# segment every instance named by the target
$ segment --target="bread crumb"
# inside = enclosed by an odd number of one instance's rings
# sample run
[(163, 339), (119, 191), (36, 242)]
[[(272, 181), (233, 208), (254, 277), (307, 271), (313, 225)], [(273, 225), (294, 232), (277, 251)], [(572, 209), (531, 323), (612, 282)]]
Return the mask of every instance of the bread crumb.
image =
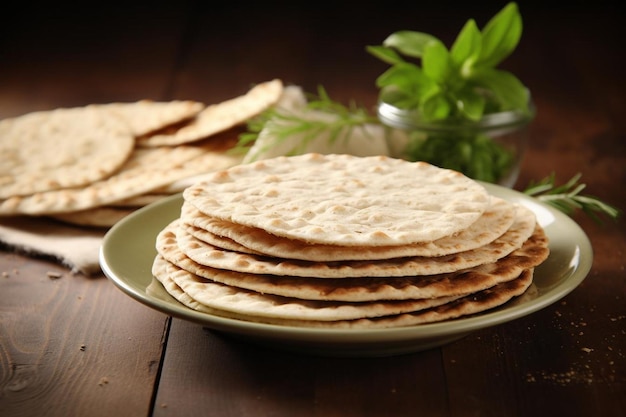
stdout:
[(62, 273), (53, 271), (48, 271), (46, 274), (48, 278), (53, 279), (58, 279), (62, 277), (63, 275)]
[(98, 383), (99, 386), (103, 386), (109, 383), (109, 381), (107, 377), (102, 377)]
[(545, 382), (550, 382), (562, 386), (566, 386), (572, 384), (592, 384), (594, 380), (594, 376), (592, 370), (586, 367), (585, 368), (576, 370), (572, 369), (562, 372), (551, 372), (543, 371), (536, 373), (526, 373), (526, 382), (530, 383)]
[(79, 351), (84, 351), (86, 350), (86, 346), (85, 344), (81, 344), (79, 348), (81, 350)]
[(589, 353), (593, 351), (593, 349), (592, 348), (584, 347), (585, 348), (581, 348), (581, 350), (587, 353)]

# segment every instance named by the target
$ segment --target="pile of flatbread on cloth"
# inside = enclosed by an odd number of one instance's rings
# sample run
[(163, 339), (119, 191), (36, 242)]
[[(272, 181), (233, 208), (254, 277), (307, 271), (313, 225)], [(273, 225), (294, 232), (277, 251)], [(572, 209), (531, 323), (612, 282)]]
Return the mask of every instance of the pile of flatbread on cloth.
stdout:
[(75, 271), (87, 274), (99, 272), (98, 251), (106, 229), (133, 211), (159, 199), (180, 192), (204, 174), (241, 163), (242, 156), (229, 153), (237, 138), (237, 127), (277, 103), (284, 90), (283, 81), (276, 79), (254, 85), (243, 95), (212, 105), (190, 100), (163, 101), (140, 100), (136, 102), (99, 104), (34, 112), (0, 121), (0, 241), (4, 246), (34, 254), (54, 257)]
[[(367, 123), (354, 127), (338, 141), (327, 131), (321, 130), (313, 137), (295, 128), (287, 139), (276, 133), (274, 127), (289, 128), (290, 119), (307, 120), (314, 125), (332, 122), (338, 115), (308, 107), (308, 98), (298, 85), (285, 85), (279, 78), (253, 85), (246, 93), (228, 100), (208, 105), (198, 101), (184, 100), (157, 102), (148, 100), (126, 103), (91, 104), (86, 106), (34, 112), (0, 121), (0, 245), (35, 255), (47, 255), (60, 261), (74, 271), (90, 275), (99, 272), (98, 253), (104, 234), (108, 228), (135, 210), (163, 198), (182, 191), (208, 173), (231, 166), (293, 153), (341, 153), (364, 156), (393, 154), (392, 143), (400, 147), (407, 140), (404, 132), (386, 129), (378, 124)], [(267, 110), (273, 109), (289, 117), (268, 122), (245, 155), (231, 152), (249, 121)]]
[(548, 238), (532, 211), (521, 205), (490, 195), (483, 185), (454, 171), (439, 168), (423, 162), (411, 162), (384, 156), (361, 157), (352, 155), (307, 153), (299, 156), (282, 156), (235, 166), (215, 172), (184, 189), (180, 215), (158, 233), (152, 272), (168, 293), (189, 308), (215, 315), (257, 322), (318, 328), (387, 328), (443, 321), (486, 311), (528, 294), (533, 286), (533, 272), (549, 255)]

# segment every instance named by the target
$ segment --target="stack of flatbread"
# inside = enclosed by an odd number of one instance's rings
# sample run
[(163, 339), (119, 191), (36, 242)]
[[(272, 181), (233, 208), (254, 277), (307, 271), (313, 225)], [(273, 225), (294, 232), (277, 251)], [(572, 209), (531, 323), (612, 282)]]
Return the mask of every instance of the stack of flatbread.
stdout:
[(237, 141), (238, 126), (275, 104), (282, 95), (283, 85), (279, 79), (254, 85), (246, 94), (213, 105), (187, 100), (159, 102), (148, 100), (126, 103), (95, 104), (79, 107), (35, 112), (0, 121), (0, 216), (46, 216), (79, 225), (108, 227), (136, 209), (156, 200), (179, 192), (197, 180), (197, 176), (241, 163), (241, 157), (228, 152)]
[(153, 274), (170, 294), (189, 308), (215, 315), (257, 322), (317, 328), (387, 328), (436, 322), (479, 313), (500, 306), (525, 293), (532, 286), (534, 269), (549, 256), (548, 239), (533, 212), (524, 207), (489, 194), (482, 185), (458, 173), (420, 162), (413, 163), (384, 156), (372, 157), (310, 153), (298, 156), (273, 158), (218, 171), (184, 189), (180, 215), (161, 230), (156, 239), (157, 254), (153, 264)]

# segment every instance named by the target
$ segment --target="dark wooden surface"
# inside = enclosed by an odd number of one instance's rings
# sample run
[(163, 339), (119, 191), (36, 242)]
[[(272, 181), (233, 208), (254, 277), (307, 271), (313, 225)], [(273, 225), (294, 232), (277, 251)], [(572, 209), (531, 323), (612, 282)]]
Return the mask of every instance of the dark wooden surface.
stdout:
[[(589, 236), (596, 255), (588, 278), (563, 300), (530, 316), (474, 334), (441, 348), (395, 357), (356, 359), (315, 357), (261, 348), (211, 333), (198, 325), (165, 316), (127, 297), (103, 276), (74, 276), (55, 262), (0, 250), (0, 416), (409, 416), (594, 416), (617, 417), (626, 415), (626, 230), (624, 220), (600, 226), (581, 214), (575, 218)], [(393, 1), (361, 4), (321, 2), (298, 7), (296, 2), (277, 2), (272, 6), (232, 2), (210, 7), (208, 1), (119, 6), (109, 3), (86, 9), (55, 4), (42, 9), (23, 5), (4, 17), (0, 32), (0, 119), (42, 109), (137, 99), (196, 99), (210, 104), (245, 92), (251, 84), (277, 77), (313, 92), (321, 83), (335, 99), (373, 106), (377, 98), (373, 80), (385, 67), (364, 52), (364, 45), (379, 43), (387, 34), (403, 28), (436, 33), (448, 43), (468, 17), (475, 17), (480, 25), (504, 4), (438, 2), (438, 6), (407, 6)], [(531, 88), (539, 112), (531, 127), (531, 143), (517, 188), (556, 171), (560, 183), (580, 171), (589, 192), (624, 210), (626, 206), (626, 117), (623, 34), (624, 16), (613, 6), (572, 2), (547, 6), (521, 6), (526, 26), (521, 45), (505, 64)], [(47, 277), (48, 270), (64, 274), (58, 280)]]

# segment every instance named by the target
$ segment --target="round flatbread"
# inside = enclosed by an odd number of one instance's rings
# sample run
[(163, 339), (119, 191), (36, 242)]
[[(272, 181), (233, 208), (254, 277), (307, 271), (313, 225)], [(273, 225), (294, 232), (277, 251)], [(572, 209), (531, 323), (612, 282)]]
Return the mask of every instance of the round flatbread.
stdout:
[(135, 144), (133, 136), (122, 119), (108, 111), (96, 106), (76, 107), (29, 113), (18, 117), (0, 121), (0, 153), (2, 160), (0, 167), (0, 200), (16, 196), (22, 196), (59, 189), (83, 186), (104, 179), (118, 170), (130, 156)]
[(358, 302), (403, 299), (437, 298), (476, 292), (515, 278), (525, 269), (535, 267), (546, 259), (549, 252), (546, 234), (539, 230), (525, 242), (522, 247), (494, 263), (484, 264), (472, 269), (452, 273), (410, 277), (400, 277), (324, 279), (244, 273), (207, 267), (197, 263), (185, 255), (178, 246), (176, 232), (181, 222), (175, 220), (158, 234), (156, 244), (158, 253), (169, 262), (200, 277), (231, 286), (266, 294), (313, 300)]
[(283, 85), (281, 80), (276, 79), (259, 84), (250, 89), (246, 94), (215, 104), (209, 105), (200, 112), (190, 121), (172, 132), (161, 132), (144, 136), (138, 139), (138, 145), (143, 146), (171, 146), (185, 144), (207, 138), (243, 123), (265, 110), (279, 100), (283, 90)]
[(248, 315), (264, 317), (289, 318), (300, 320), (314, 320), (325, 321), (350, 320), (368, 317), (377, 317), (418, 311), (448, 303), (460, 297), (455, 296), (427, 299), (380, 301), (354, 303), (298, 299), (259, 293), (206, 280), (168, 262), (161, 257), (156, 257), (153, 266), (153, 273), (157, 278), (166, 275), (171, 279), (186, 293), (201, 304), (214, 309)]
[(14, 215), (18, 214), (43, 215), (80, 211), (102, 206), (124, 199), (144, 194), (180, 179), (214, 170), (220, 170), (238, 163), (239, 157), (226, 154), (222, 151), (214, 151), (210, 145), (202, 146), (188, 146), (136, 149), (125, 163), (114, 175), (82, 187), (49, 191), (22, 197), (16, 196), (0, 201), (0, 215)]
[(206, 216), (189, 203), (184, 202), (181, 211), (181, 227), (186, 227), (187, 232), (197, 238), (210, 244), (227, 250), (285, 258), (322, 262), (348, 260), (373, 260), (415, 256), (442, 256), (474, 249), (491, 242), (506, 232), (513, 223), (517, 209), (515, 205), (503, 199), (492, 197), (491, 203), (480, 218), (469, 227), (451, 236), (447, 236), (431, 242), (416, 243), (404, 245), (363, 247), (353, 246), (309, 244), (303, 241), (276, 236), (258, 228), (253, 228)]
[(197, 239), (183, 228), (177, 228), (177, 242), (182, 252), (197, 263), (214, 268), (248, 273), (323, 278), (386, 277), (429, 275), (453, 272), (478, 266), (487, 263), (492, 263), (521, 247), (526, 240), (539, 228), (534, 213), (521, 205), (514, 223), (503, 235), (488, 244), (472, 250), (438, 257), (408, 257), (370, 261), (354, 261), (314, 262), (254, 255), (227, 251)]
[(227, 237), (216, 235), (204, 230), (181, 221), (177, 226), (184, 229), (185, 232), (202, 241), (212, 246), (228, 251), (257, 255), (262, 256), (266, 256), (266, 254), (249, 248), (240, 244), (240, 243)]
[(490, 203), (490, 197), (483, 186), (455, 171), (442, 169), (423, 162), (413, 162), (381, 156), (371, 157), (359, 157), (348, 155), (305, 154), (291, 157), (280, 157), (238, 166), (217, 173), (209, 180), (200, 182), (186, 189), (183, 194), (184, 199), (208, 216), (251, 227), (259, 228), (276, 235), (304, 241), (308, 243), (363, 246), (403, 245), (420, 242), (429, 242), (460, 232), (479, 219)]
[(109, 206), (119, 208), (139, 208), (145, 206), (172, 196), (172, 194), (156, 192), (154, 190), (145, 194), (142, 194), (112, 202)]
[(120, 102), (95, 105), (107, 110), (113, 112), (119, 116), (125, 121), (133, 136), (137, 138), (187, 120), (192, 118), (205, 108), (204, 104), (200, 102), (189, 100), (156, 101), (144, 99), (134, 102), (124, 103)]
[[(500, 306), (525, 292), (532, 283), (533, 270), (529, 269), (522, 272), (519, 277), (488, 289), (429, 308), (420, 308), (413, 312), (393, 314), (394, 306), (410, 306), (412, 301), (368, 303), (360, 308), (358, 304), (316, 302), (265, 295), (205, 281), (183, 269), (178, 268), (157, 255), (153, 265), (152, 274), (161, 282), (168, 293), (185, 305), (193, 309), (207, 313), (242, 320), (292, 326), (346, 329), (363, 329), (388, 328), (417, 325), (452, 319), (481, 312)], [(416, 306), (423, 307), (422, 301), (418, 300)], [(339, 317), (356, 317), (353, 319), (343, 319)]]

